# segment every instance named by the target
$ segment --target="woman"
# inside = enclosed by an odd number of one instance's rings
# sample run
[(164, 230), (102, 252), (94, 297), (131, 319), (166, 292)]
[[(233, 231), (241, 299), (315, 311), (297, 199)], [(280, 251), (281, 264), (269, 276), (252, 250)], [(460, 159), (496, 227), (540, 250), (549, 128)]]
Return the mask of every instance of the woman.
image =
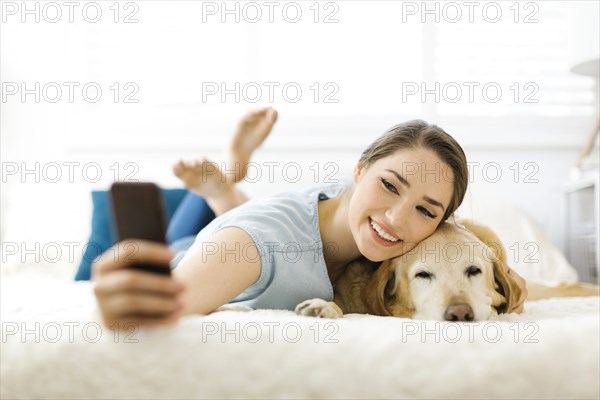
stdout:
[[(352, 182), (312, 187), (298, 192), (280, 194), (261, 200), (249, 201), (235, 186), (235, 182), (241, 180), (252, 151), (258, 147), (270, 131), (277, 117), (275, 110), (266, 109), (249, 115), (242, 121), (229, 152), (230, 165), (235, 165), (241, 173), (233, 175), (222, 174), (216, 165), (205, 160), (193, 163), (179, 162), (173, 169), (190, 190), (201, 195), (218, 217), (204, 228), (181, 260), (175, 260), (176, 267), (171, 277), (127, 269), (131, 262), (170, 263), (174, 254), (164, 245), (138, 241), (135, 254), (131, 254), (132, 245), (116, 244), (119, 260), (104, 254), (93, 266), (93, 277), (102, 322), (111, 328), (132, 322), (144, 325), (171, 324), (186, 314), (208, 314), (229, 301), (254, 307), (291, 309), (302, 300), (317, 297), (332, 300), (332, 285), (344, 271), (347, 264), (362, 256), (376, 262), (402, 255), (433, 233), (439, 224), (451, 216), (461, 203), (467, 189), (468, 177), (466, 158), (459, 144), (440, 128), (421, 121), (412, 121), (393, 127), (363, 152), (355, 168)], [(515, 311), (520, 312), (527, 293), (523, 289), (524, 294)], [(524, 289), (525, 281), (511, 271)]]

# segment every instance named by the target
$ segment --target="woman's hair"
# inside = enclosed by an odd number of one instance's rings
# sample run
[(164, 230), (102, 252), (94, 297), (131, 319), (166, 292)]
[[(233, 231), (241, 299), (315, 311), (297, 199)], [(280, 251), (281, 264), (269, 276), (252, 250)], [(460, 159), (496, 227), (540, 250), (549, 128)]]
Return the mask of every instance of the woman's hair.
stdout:
[(366, 169), (378, 160), (394, 154), (397, 150), (423, 148), (433, 151), (443, 162), (449, 166), (453, 173), (453, 194), (450, 202), (441, 221), (445, 221), (461, 204), (465, 195), (468, 184), (468, 170), (466, 157), (463, 150), (456, 140), (442, 129), (435, 125), (431, 125), (421, 120), (412, 120), (395, 126), (391, 128), (369, 146), (362, 154), (359, 160)]

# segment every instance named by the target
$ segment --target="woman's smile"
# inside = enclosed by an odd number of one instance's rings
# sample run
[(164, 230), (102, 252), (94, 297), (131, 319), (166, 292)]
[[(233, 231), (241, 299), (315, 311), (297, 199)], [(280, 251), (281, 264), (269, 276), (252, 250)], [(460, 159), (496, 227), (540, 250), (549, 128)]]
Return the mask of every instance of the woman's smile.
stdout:
[(369, 217), (368, 218), (371, 234), (376, 242), (384, 246), (388, 247), (396, 245), (403, 243), (403, 240), (390, 233), (389, 230), (383, 227)]

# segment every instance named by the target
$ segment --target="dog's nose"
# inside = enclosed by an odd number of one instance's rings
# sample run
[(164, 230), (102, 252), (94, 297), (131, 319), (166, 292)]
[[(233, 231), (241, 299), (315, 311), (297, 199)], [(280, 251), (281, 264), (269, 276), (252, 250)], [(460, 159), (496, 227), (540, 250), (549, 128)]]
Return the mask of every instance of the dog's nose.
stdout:
[(444, 314), (444, 319), (448, 321), (474, 321), (474, 315), (473, 310), (470, 305), (466, 304), (455, 304), (449, 306), (446, 310)]

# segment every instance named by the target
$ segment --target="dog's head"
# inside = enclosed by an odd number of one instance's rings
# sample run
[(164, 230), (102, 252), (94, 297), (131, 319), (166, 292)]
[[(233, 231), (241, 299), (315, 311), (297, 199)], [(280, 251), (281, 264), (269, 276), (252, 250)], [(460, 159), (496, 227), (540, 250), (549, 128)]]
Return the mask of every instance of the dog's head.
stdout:
[(426, 319), (457, 321), (487, 320), (512, 309), (520, 297), (521, 290), (515, 281), (507, 273), (505, 250), (497, 236), (490, 229), (468, 221), (461, 221), (464, 226), (448, 223), (444, 223), (430, 236), (404, 255), (383, 262), (375, 272), (365, 291), (365, 301), (374, 312), (380, 315), (388, 315)]

